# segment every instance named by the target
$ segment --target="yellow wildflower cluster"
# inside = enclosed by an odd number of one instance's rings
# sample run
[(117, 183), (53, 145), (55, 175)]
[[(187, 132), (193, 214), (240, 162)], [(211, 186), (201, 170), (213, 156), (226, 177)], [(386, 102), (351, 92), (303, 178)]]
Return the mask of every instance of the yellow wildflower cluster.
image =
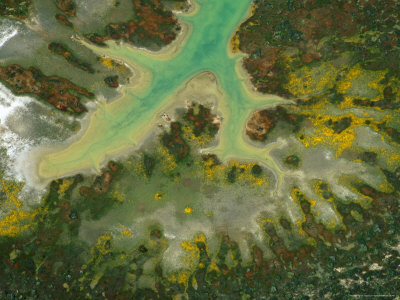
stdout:
[(123, 65), (119, 63), (115, 60), (109, 57), (101, 56), (99, 59), (102, 64), (110, 69), (120, 69), (124, 67)]
[[(23, 184), (18, 184), (12, 181), (8, 181), (4, 179), (1, 179), (1, 187), (0, 191), (4, 193), (6, 197), (6, 201), (5, 203), (9, 209), (21, 207), (22, 203), (21, 202), (17, 197), (23, 186)], [(3, 206), (4, 208), (4, 203)]]
[(160, 146), (158, 150), (158, 153), (159, 151), (161, 157), (163, 157), (163, 160), (161, 160), (161, 168), (164, 174), (168, 174), (170, 173), (178, 167), (176, 166), (178, 166), (174, 157), (168, 150), (166, 147), (162, 146)]
[(159, 192), (155, 194), (154, 198), (157, 200), (160, 200), (165, 196), (161, 193)]
[(224, 165), (220, 164), (215, 164), (214, 158), (210, 157), (212, 158), (210, 158), (203, 162), (204, 169), (205, 177), (214, 181), (218, 179), (222, 179), (224, 175), (225, 169)]
[(121, 235), (127, 237), (133, 236), (132, 235), (132, 233), (129, 229), (122, 225)]
[(251, 12), (250, 16), (253, 16), (254, 15), (256, 10), (258, 7), (258, 5), (253, 3), (251, 10)]
[[(110, 252), (110, 243), (112, 238), (110, 234), (103, 234), (98, 237), (95, 247), (96, 250), (103, 255), (104, 255)], [(92, 250), (92, 255), (96, 254), (95, 253), (94, 254)]]
[(380, 83), (385, 77), (387, 71), (368, 71), (367, 75), (368, 74), (372, 74), (372, 78), (369, 78), (368, 83), (368, 85), (370, 88), (378, 90), (380, 93), (380, 94), (379, 98), (373, 99), (376, 101), (383, 98), (383, 94), (384, 88), (388, 85), (380, 84)]
[(113, 189), (115, 190), (112, 193), (112, 197), (116, 200), (122, 203), (123, 202), (126, 200), (126, 194), (122, 192), (120, 192), (118, 184), (116, 185), (115, 185)]
[[(291, 196), (294, 200), (300, 204), (302, 199), (306, 200), (310, 205), (310, 210), (313, 215), (320, 215), (312, 211), (316, 204), (316, 200), (308, 198), (301, 190), (297, 188), (293, 188), (292, 191)], [(333, 206), (334, 210), (336, 214), (341, 219), (339, 223), (335, 218), (331, 218), (328, 222), (324, 222), (325, 226), (330, 229), (334, 230), (340, 228), (345, 228), (342, 221), (342, 217), (339, 213), (334, 205)], [(305, 215), (302, 220), (297, 220), (296, 225), (299, 234), (304, 236), (308, 236), (301, 227), (306, 220)], [(321, 181), (316, 181), (312, 184), (317, 190), (317, 192), (323, 192), (320, 188), (320, 184), (324, 182)], [(315, 245), (315, 240), (309, 236), (306, 241), (311, 245)]]
[(32, 225), (31, 223), (36, 213), (30, 213), (24, 212), (18, 209), (12, 211), (5, 217), (0, 221), (0, 236), (15, 236), (19, 234), (27, 229)]
[[(197, 246), (197, 242), (203, 242), (206, 246), (206, 250), (208, 254), (208, 247), (206, 243), (206, 238), (204, 234), (200, 233), (193, 240), (189, 241), (185, 241), (181, 243), (182, 248), (186, 251), (187, 255), (184, 259), (184, 261), (190, 269), (195, 269), (197, 264), (200, 257), (200, 252)], [(189, 283), (189, 279), (192, 271), (185, 270), (181, 270), (172, 274), (168, 278), (169, 281), (178, 283), (183, 285), (187, 288)]]
[(145, 176), (145, 170), (143, 160), (136, 156), (132, 156), (128, 158), (124, 164), (124, 169), (129, 170), (127, 171), (132, 171), (137, 174), (141, 176)]
[(200, 252), (197, 246), (197, 243), (201, 242), (205, 244), (207, 253), (209, 252), (208, 247), (206, 243), (206, 238), (204, 234), (201, 233), (196, 236), (195, 236), (193, 240), (189, 241), (185, 241), (181, 243), (181, 247), (186, 251), (187, 255), (184, 260), (184, 261), (190, 268), (194, 268), (198, 262), (198, 261), (200, 257)]
[(169, 276), (168, 279), (169, 281), (184, 285), (187, 290), (188, 287), (188, 283), (191, 273), (188, 271), (179, 271)]
[[(315, 199), (310, 199), (306, 197), (304, 193), (298, 188), (294, 187), (296, 188), (293, 188), (291, 194), (291, 198), (294, 200), (300, 205), (301, 198), (307, 200), (310, 204), (312, 210), (313, 205), (314, 207), (316, 203)], [(306, 221), (305, 215), (304, 214), (302, 219), (298, 219), (295, 223), (295, 225), (299, 234), (306, 237), (308, 236), (306, 233), (302, 228), (303, 223)], [(312, 246), (315, 241), (313, 241), (312, 237), (311, 239), (306, 241), (308, 241)]]
[(390, 170), (394, 171), (400, 164), (400, 156), (399, 152), (395, 149), (390, 149), (390, 150), (379, 147), (375, 147), (377, 148), (373, 148), (369, 149), (369, 150), (378, 154), (379, 154), (379, 156), (385, 159), (385, 163), (386, 163)]
[(277, 223), (277, 221), (272, 219), (268, 217), (266, 217), (262, 219), (259, 223), (262, 229), (263, 227), (264, 229), (264, 226), (268, 223), (269, 223), (275, 226)]
[(353, 175), (344, 174), (339, 177), (338, 184), (339, 184), (347, 188), (352, 191), (356, 194), (360, 196), (362, 200), (351, 199), (352, 202), (357, 203), (364, 209), (369, 209), (371, 204), (374, 200), (372, 198), (363, 194), (356, 188), (355, 188), (354, 184), (363, 184), (363, 183), (360, 179)]
[(252, 183), (257, 186), (262, 186), (263, 184), (267, 184), (267, 179), (265, 176), (261, 177), (257, 177), (252, 174), (252, 168), (258, 163), (253, 162), (241, 164), (236, 161), (231, 161), (230, 163), (230, 167), (235, 166), (237, 167), (239, 171), (238, 173), (237, 180), (247, 181)]
[[(365, 70), (361, 68), (360, 64), (357, 64), (350, 69), (341, 79), (337, 84), (337, 92), (345, 96), (344, 101), (338, 106), (343, 109), (353, 107), (353, 97), (357, 97), (357, 99), (364, 100), (368, 99), (372, 101), (378, 101), (383, 99), (383, 90), (387, 85), (379, 84), (385, 76), (388, 71), (377, 71)], [(367, 97), (367, 95), (358, 95), (354, 94), (357, 90), (364, 91), (368, 88), (372, 90), (378, 91), (378, 97)], [(349, 92), (350, 88), (355, 90), (355, 92)], [(373, 108), (380, 109), (377, 106)]]
[[(231, 40), (231, 48), (234, 53), (239, 52), (239, 47), (240, 43), (238, 31), (236, 31)], [(251, 10), (251, 12), (249, 18), (254, 15), (255, 12), (258, 6), (254, 4), (253, 3)], [(250, 22), (248, 25), (252, 26), (257, 25), (260, 23), (257, 24), (253, 22)]]
[(396, 152), (391, 154), (390, 154), (388, 159), (387, 161), (389, 165), (394, 164), (398, 165), (400, 162), (400, 154)]
[(15, 236), (24, 231), (33, 225), (32, 222), (38, 211), (34, 211), (29, 213), (22, 210), (22, 203), (18, 197), (18, 195), (22, 188), (24, 184), (18, 184), (12, 181), (8, 181), (3, 178), (1, 180), (1, 187), (0, 192), (4, 193), (6, 199), (2, 204), (2, 209), (8, 213), (4, 218), (0, 220), (0, 235), (7, 236)]
[(327, 229), (335, 230), (342, 229), (346, 229), (346, 227), (343, 223), (342, 221), (342, 217), (337, 211), (335, 206), (334, 209), (337, 215), (339, 216), (340, 220), (339, 222), (336, 218), (332, 218), (327, 222), (323, 220), (322, 223), (323, 221), (324, 227), (325, 225)]
[(185, 207), (184, 211), (186, 214), (190, 214), (194, 211), (193, 210), (191, 207), (187, 206), (188, 207)]
[(313, 199), (309, 199), (299, 188), (293, 188), (292, 191), (291, 195), (292, 199), (293, 199), (300, 204), (301, 200), (302, 199), (303, 199), (309, 202), (311, 207), (311, 208), (315, 206), (316, 202), (317, 201)]
[(390, 183), (386, 181), (387, 182), (382, 183), (379, 185), (379, 189), (381, 192), (388, 193), (392, 193), (394, 192), (394, 188), (393, 187)]
[(213, 180), (213, 181), (218, 180), (224, 181), (226, 177), (226, 173), (234, 167), (238, 168), (237, 169), (236, 178), (237, 181), (241, 181), (251, 183), (257, 186), (261, 186), (268, 183), (268, 176), (263, 176), (257, 177), (252, 174), (251, 170), (257, 163), (253, 162), (245, 163), (239, 163), (238, 161), (232, 160), (227, 164), (223, 164), (215, 165), (214, 158), (209, 158), (208, 160), (204, 161), (203, 166), (204, 164), (204, 171), (207, 178)]
[(113, 69), (114, 67), (113, 60), (111, 58), (103, 56), (100, 57), (100, 62), (104, 65), (110, 69)]
[(346, 94), (347, 90), (351, 87), (353, 81), (357, 79), (360, 74), (361, 74), (363, 70), (361, 68), (359, 64), (353, 66), (347, 73), (337, 84), (337, 92), (341, 94)]
[(214, 271), (218, 273), (222, 273), (221, 272), (216, 262), (217, 262), (217, 261), (214, 257), (211, 261), (210, 265), (208, 267), (208, 271), (210, 272)]
[(336, 77), (340, 69), (337, 69), (329, 63), (323, 63), (317, 67), (311, 68), (305, 66), (300, 69), (294, 72), (289, 73), (288, 78), (288, 83), (283, 87), (295, 96), (299, 97), (319, 94), (333, 87)]
[(67, 179), (62, 179), (62, 183), (60, 184), (58, 193), (60, 198), (61, 198), (65, 197), (65, 193), (72, 184), (73, 184), (74, 180), (71, 178)]
[[(354, 106), (353, 102), (354, 98), (350, 96), (345, 95), (347, 96), (344, 96), (344, 100), (339, 104), (339, 108), (344, 109), (351, 108), (355, 107)], [(364, 97), (356, 97), (361, 100), (366, 100), (366, 98)]]
[(198, 146), (199, 147), (204, 146), (210, 143), (215, 138), (211, 137), (208, 133), (199, 134), (201, 135), (197, 136), (193, 133), (193, 129), (192, 127), (188, 125), (185, 125), (181, 127), (183, 135), (184, 140), (191, 141), (189, 142), (194, 143), (194, 146)]
[[(313, 186), (314, 191), (320, 198), (325, 200), (331, 202), (331, 203), (336, 215), (339, 216), (341, 222), (337, 222), (337, 220), (335, 219), (331, 219), (327, 224), (328, 228), (333, 229), (344, 226), (342, 220), (343, 219), (341, 215), (338, 211), (334, 201), (336, 197), (332, 192), (328, 184), (325, 182), (321, 180), (314, 180), (312, 184)], [(325, 189), (320, 188), (322, 187), (325, 183), (326, 187)], [(330, 197), (327, 197), (329, 193)], [(328, 193), (323, 193), (326, 192)]]
[(239, 48), (240, 42), (238, 32), (236, 32), (233, 36), (231, 40), (231, 44), (232, 50), (234, 53), (239, 52)]
[[(322, 199), (324, 199), (331, 202), (335, 200), (335, 197), (330, 188), (328, 184), (322, 180), (316, 179), (317, 180), (313, 180), (312, 185), (315, 193)], [(320, 187), (324, 185), (326, 185), (326, 188), (322, 189), (324, 188)], [(329, 193), (330, 197), (327, 197)]]
[[(337, 116), (330, 115), (324, 114), (314, 114), (312, 118), (312, 122), (315, 128), (312, 136), (307, 136), (302, 139), (299, 139), (306, 147), (315, 146), (322, 144), (328, 147), (333, 147), (336, 151), (336, 155), (339, 156), (345, 149), (350, 148), (353, 144), (356, 138), (353, 128), (365, 125), (365, 121), (369, 120), (371, 127), (378, 131), (374, 123), (372, 118), (364, 118), (358, 117), (353, 114), (349, 114)], [(352, 121), (351, 120), (351, 125), (340, 133), (336, 133), (333, 128), (327, 126), (326, 124), (330, 119), (333, 123), (345, 117), (350, 117)]]

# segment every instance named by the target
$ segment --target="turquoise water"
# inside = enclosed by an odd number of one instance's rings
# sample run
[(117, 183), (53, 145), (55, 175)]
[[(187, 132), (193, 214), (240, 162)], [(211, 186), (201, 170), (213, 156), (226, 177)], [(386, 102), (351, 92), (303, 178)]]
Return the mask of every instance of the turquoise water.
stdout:
[(188, 80), (200, 72), (208, 71), (214, 74), (225, 97), (223, 103), (218, 103), (219, 108), (223, 113), (223, 120), (219, 137), (219, 143), (217, 147), (208, 151), (216, 153), (224, 160), (235, 157), (245, 159), (254, 159), (263, 161), (275, 169), (277, 168), (273, 161), (269, 159), (267, 151), (248, 144), (244, 139), (243, 133), (246, 121), (252, 111), (261, 107), (282, 102), (280, 98), (271, 95), (261, 96), (251, 92), (246, 87), (246, 78), (241, 77), (238, 66), (243, 55), (233, 55), (230, 50), (230, 39), (242, 20), (248, 15), (252, 0), (198, 0), (199, 9), (195, 14), (178, 16), (181, 20), (190, 24), (192, 31), (177, 54), (169, 58), (150, 54), (145, 51), (135, 50), (127, 46), (110, 45), (109, 50), (95, 49), (97, 52), (121, 59), (127, 63), (145, 69), (150, 76), (151, 80), (147, 88), (141, 89), (125, 88), (123, 96), (112, 103), (100, 105), (98, 110), (92, 115), (88, 129), (81, 138), (65, 149), (47, 154), (39, 162), (39, 175), (43, 178), (52, 178), (72, 173), (82, 169), (94, 167), (98, 169), (107, 156), (111, 156), (139, 144), (147, 132), (154, 128), (154, 118), (160, 114), (160, 108), (171, 102), (171, 97)]

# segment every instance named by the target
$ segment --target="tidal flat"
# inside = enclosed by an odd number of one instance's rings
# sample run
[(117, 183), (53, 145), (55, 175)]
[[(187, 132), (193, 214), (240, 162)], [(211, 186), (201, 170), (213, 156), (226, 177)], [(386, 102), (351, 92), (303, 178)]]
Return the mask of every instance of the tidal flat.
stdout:
[[(15, 91), (1, 84), (0, 144), (0, 291), (3, 298), (52, 299), (341, 299), (365, 295), (384, 295), (396, 299), (399, 280), (400, 127), (399, 122), (400, 94), (398, 54), (399, 10), (395, 0), (388, 0), (384, 7), (379, 1), (344, 3), (336, 0), (322, 3), (266, 0), (258, 1), (109, 0), (55, 1), (46, 0), (42, 2), (23, 2), (21, 15), (7, 9), (0, 55), (0, 67), (5, 69), (14, 63), (26, 69), (32, 66), (52, 78), (62, 78), (95, 94), (91, 99), (80, 98), (87, 110), (78, 114), (47, 104), (45, 95), (19, 95), (19, 78), (5, 78), (17, 82)], [(31, 33), (35, 44), (29, 50), (23, 42)], [(333, 22), (334, 15), (343, 22)], [(68, 94), (58, 90), (69, 101)]]
[[(137, 91), (127, 85), (122, 97), (104, 106), (92, 115), (89, 125), (81, 139), (64, 150), (45, 155), (39, 162), (39, 177), (53, 178), (91, 167), (98, 169), (105, 157), (139, 144), (154, 123), (155, 118), (162, 114), (163, 110), (174, 101), (174, 94), (180, 86), (184, 85), (186, 80), (198, 73), (207, 70), (215, 75), (227, 100), (219, 104), (224, 111), (224, 120), (219, 138), (221, 142), (215, 151), (223, 159), (236, 157), (249, 158), (263, 158), (263, 154), (256, 148), (257, 154), (242, 141), (244, 122), (252, 110), (285, 101), (276, 96), (252, 95), (244, 86), (247, 78), (239, 77), (236, 70), (236, 65), (241, 56), (232, 57), (229, 47), (230, 39), (235, 29), (248, 12), (250, 3), (231, 4), (221, 2), (216, 5), (203, 2), (199, 9), (186, 16), (182, 13), (179, 17), (188, 22), (182, 35), (183, 46), (178, 44), (156, 54), (126, 46), (111, 45), (106, 51), (95, 49), (101, 53), (124, 61), (133, 68), (133, 72), (139, 74), (143, 82), (134, 81), (134, 86), (140, 86), (141, 90)], [(209, 17), (216, 14), (226, 15), (229, 21), (221, 25), (221, 19)], [(97, 134), (101, 127), (102, 135)], [(214, 53), (210, 57), (205, 53)], [(179, 38), (176, 42), (181, 42)]]

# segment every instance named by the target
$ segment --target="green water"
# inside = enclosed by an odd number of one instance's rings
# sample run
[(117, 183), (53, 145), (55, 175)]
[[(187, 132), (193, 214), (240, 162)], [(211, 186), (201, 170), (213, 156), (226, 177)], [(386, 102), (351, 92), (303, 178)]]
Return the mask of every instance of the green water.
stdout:
[(222, 160), (236, 158), (262, 161), (277, 171), (277, 165), (269, 158), (268, 150), (255, 147), (245, 141), (244, 136), (245, 123), (251, 112), (258, 108), (282, 102), (280, 98), (270, 95), (260, 96), (246, 88), (246, 78), (242, 77), (238, 71), (242, 55), (233, 55), (230, 50), (230, 39), (242, 20), (248, 16), (251, 0), (198, 0), (199, 9), (195, 14), (179, 16), (181, 20), (190, 24), (191, 32), (176, 55), (167, 58), (125, 46), (118, 46), (113, 42), (108, 49), (95, 49), (96, 52), (118, 58), (137, 69), (142, 70), (143, 74), (136, 87), (125, 87), (121, 98), (109, 104), (102, 103), (92, 115), (87, 131), (76, 141), (67, 148), (45, 154), (39, 161), (39, 177), (46, 179), (54, 178), (89, 168), (99, 169), (102, 162), (108, 158), (140, 144), (141, 140), (155, 127), (155, 120), (166, 106), (173, 104), (173, 95), (191, 78), (200, 72), (209, 71), (215, 74), (219, 85), (225, 96), (223, 101), (217, 105), (223, 113), (223, 119), (217, 147), (205, 150), (218, 154)]

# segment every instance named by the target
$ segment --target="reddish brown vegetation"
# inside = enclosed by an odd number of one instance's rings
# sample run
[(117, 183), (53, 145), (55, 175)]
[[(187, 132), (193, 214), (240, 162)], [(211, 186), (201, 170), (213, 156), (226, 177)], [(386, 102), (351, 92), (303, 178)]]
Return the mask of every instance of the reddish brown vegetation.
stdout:
[(255, 140), (264, 141), (267, 137), (269, 133), (276, 125), (279, 120), (287, 122), (294, 125), (296, 129), (301, 118), (296, 115), (287, 113), (285, 109), (281, 106), (277, 106), (276, 108), (257, 111), (251, 117), (246, 124), (246, 133), (251, 139)]
[(210, 163), (210, 167), (213, 167), (217, 165), (220, 165), (221, 163), (218, 158), (215, 154), (203, 154), (202, 156), (202, 160), (206, 162), (210, 161), (211, 159), (212, 163), (211, 165)]
[(215, 135), (219, 129), (220, 123), (214, 123), (214, 115), (212, 114), (210, 109), (202, 105), (198, 105), (198, 110), (196, 114), (195, 109), (193, 106), (190, 107), (184, 117), (193, 127), (193, 131), (196, 136), (200, 135), (206, 131), (208, 131), (211, 136)]
[(55, 18), (56, 18), (57, 22), (58, 21), (62, 24), (69, 27), (73, 27), (73, 25), (68, 19), (65, 15), (60, 14), (56, 14)]
[(106, 171), (100, 176), (96, 177), (94, 184), (92, 186), (92, 190), (97, 194), (105, 194), (109, 190), (110, 184), (114, 176), (113, 175), (110, 171)]
[(119, 169), (118, 165), (114, 162), (112, 161), (111, 160), (108, 164), (108, 166), (112, 172), (116, 173)]
[(70, 51), (62, 44), (54, 42), (48, 44), (48, 49), (52, 52), (65, 58), (69, 64), (82, 70), (89, 73), (94, 73), (94, 71), (90, 66), (90, 65), (82, 61), (75, 57), (75, 55)]
[(86, 186), (81, 187), (79, 191), (82, 196), (87, 197), (93, 194), (101, 195), (107, 193), (110, 187), (110, 185), (115, 175), (118, 171), (119, 169), (118, 165), (115, 162), (111, 161), (108, 164), (108, 166), (109, 170), (104, 171), (101, 175), (96, 177), (91, 187), (84, 187)]
[(189, 152), (189, 147), (185, 142), (181, 136), (181, 124), (177, 122), (171, 122), (170, 129), (170, 133), (165, 133), (162, 138), (162, 141), (164, 145), (170, 152), (178, 162), (187, 156)]
[(151, 0), (147, 1), (139, 0), (134, 0), (134, 4), (136, 15), (135, 19), (125, 23), (112, 23), (106, 26), (106, 35), (92, 34), (86, 35), (93, 43), (102, 44), (108, 40), (117, 40), (122, 39), (130, 44), (135, 45), (144, 40), (150, 40), (156, 43), (168, 44), (175, 39), (176, 35), (175, 31), (177, 22), (176, 18), (170, 11), (166, 11), (160, 0)]
[(81, 113), (87, 110), (85, 108), (80, 102), (80, 98), (72, 94), (71, 91), (87, 97), (93, 97), (93, 94), (75, 85), (69, 81), (60, 77), (43, 75), (39, 70), (32, 67), (28, 69), (24, 69), (18, 65), (13, 65), (0, 67), (0, 79), (8, 85), (16, 94), (29, 94), (34, 95), (48, 102), (58, 109), (64, 111), (70, 110), (76, 113)]
[(26, 19), (28, 15), (29, 8), (31, 4), (31, 0), (0, 0), (0, 16), (12, 16), (21, 19)]
[(251, 139), (258, 140), (262, 141), (266, 139), (267, 135), (273, 127), (274, 128), (278, 120), (278, 116), (271, 114), (269, 110), (259, 111), (255, 112), (248, 122), (246, 124), (246, 133)]
[[(396, 1), (352, 1), (348, 2), (336, 0), (330, 1), (317, 1), (313, 0), (297, 1), (255, 1), (256, 7), (253, 15), (242, 24), (238, 32), (239, 44), (239, 49), (249, 55), (244, 61), (244, 65), (252, 77), (252, 82), (261, 92), (278, 93), (283, 96), (291, 96), (284, 86), (287, 81), (287, 74), (293, 68), (320, 60), (329, 60), (339, 53), (350, 50), (345, 48), (345, 42), (339, 40), (358, 33), (362, 34), (370, 30), (376, 30), (385, 32), (381, 45), (383, 49), (390, 50), (398, 44), (397, 36), (387, 30), (396, 24), (398, 17), (394, 11), (398, 10)], [(296, 59), (292, 66), (287, 60), (288, 56)], [(321, 47), (322, 39), (330, 40)], [(366, 51), (362, 50), (365, 56)]]
[(104, 81), (107, 85), (109, 87), (113, 88), (117, 88), (119, 87), (118, 76), (119, 75), (115, 75), (113, 76), (109, 76), (104, 79)]
[(66, 14), (72, 17), (75, 16), (76, 10), (75, 6), (72, 0), (56, 0), (57, 8), (59, 9)]

